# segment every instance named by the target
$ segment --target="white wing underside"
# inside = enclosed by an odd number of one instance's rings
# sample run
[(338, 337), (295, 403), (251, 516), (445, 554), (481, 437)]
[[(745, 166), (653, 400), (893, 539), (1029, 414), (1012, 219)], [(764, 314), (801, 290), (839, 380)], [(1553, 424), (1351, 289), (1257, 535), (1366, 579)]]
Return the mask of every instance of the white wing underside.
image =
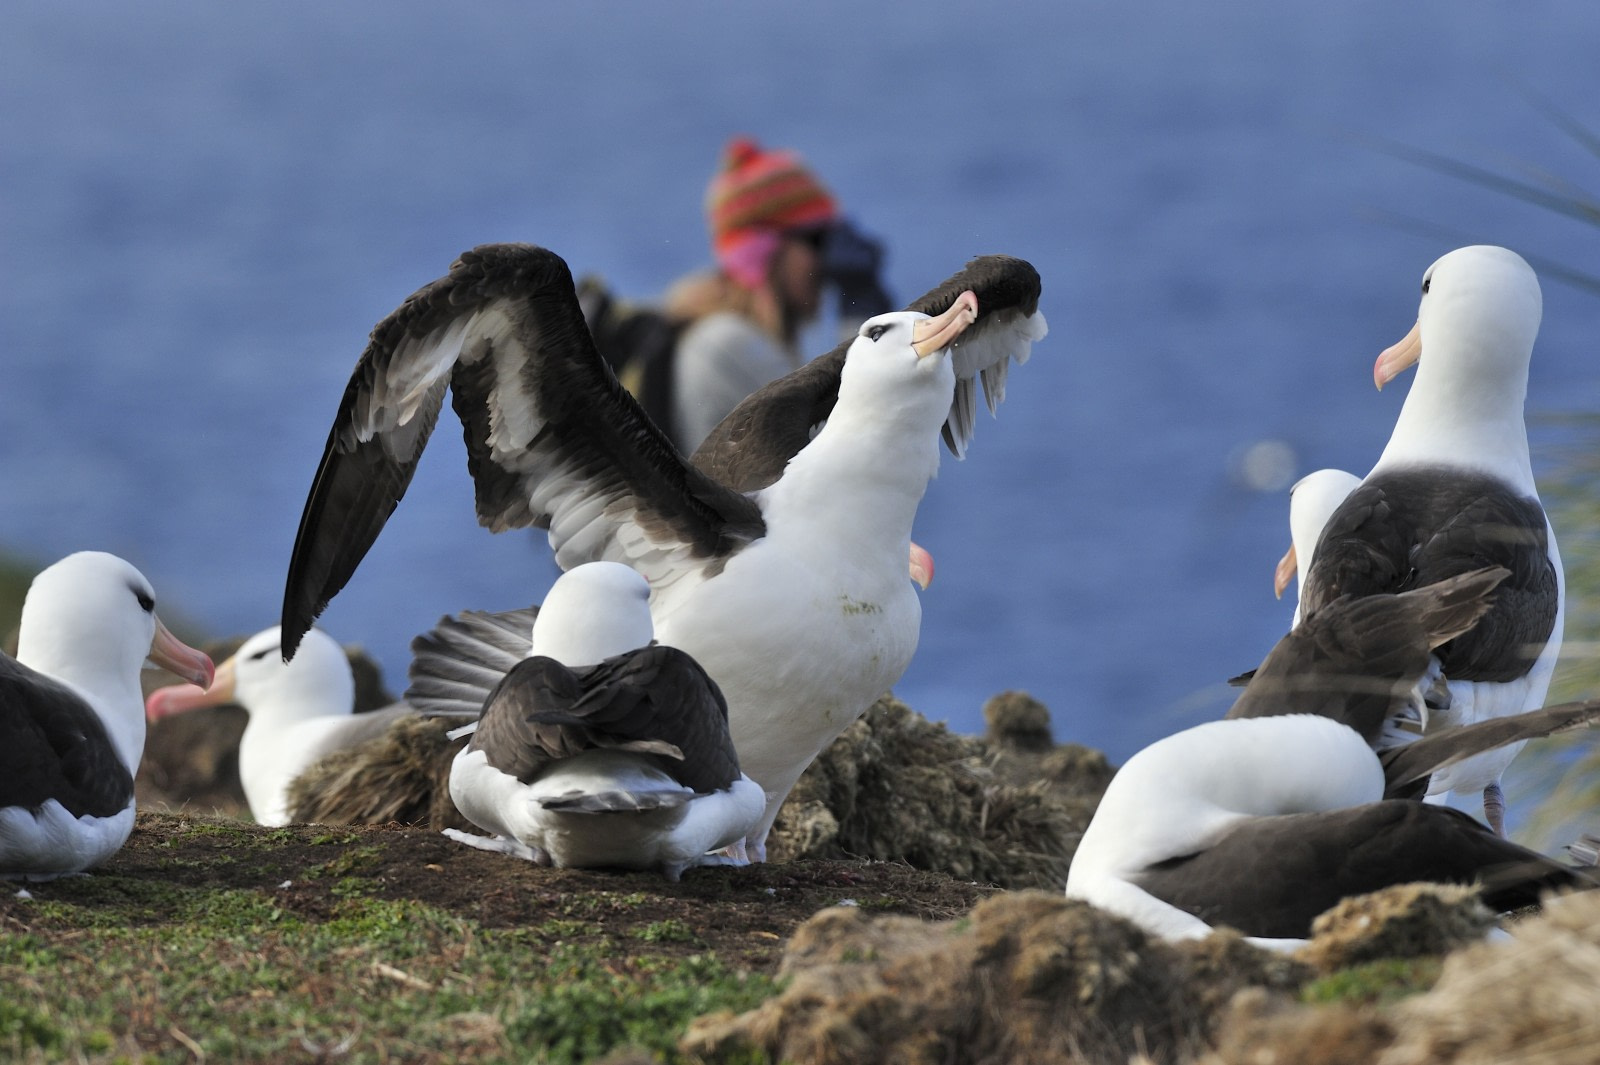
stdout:
[(986, 406), (991, 416), (995, 416), (999, 404), (1004, 401), (1010, 364), (1024, 364), (1030, 356), (1032, 344), (1046, 336), (1049, 328), (1041, 312), (1026, 316), (1015, 310), (1005, 310), (986, 318), (970, 339), (963, 339), (952, 348), (950, 356), (956, 382), (951, 411), (945, 426), (945, 437), (957, 459), (963, 458), (975, 432), (977, 384), (981, 380)]
[(595, 471), (572, 469), (557, 444), (560, 434), (547, 432), (551, 425), (536, 405), (534, 393), (520, 386), (529, 360), (508, 312), (508, 302), (501, 299), (423, 336), (403, 339), (356, 406), (352, 419), (356, 438), (363, 442), (378, 438), (388, 454), (398, 462), (414, 462), (436, 422), (457, 365), (473, 369), (487, 360), (495, 383), (485, 394), (489, 423), (489, 461), (519, 482), (527, 505), (494, 517), (479, 516), (492, 532), (530, 525), (545, 525), (557, 564), (566, 571), (586, 562), (604, 560), (626, 563), (648, 577), (654, 594), (688, 580), (691, 585), (702, 579), (706, 560), (659, 521), (654, 536), (637, 522), (633, 499), (620, 483), (597, 482)]

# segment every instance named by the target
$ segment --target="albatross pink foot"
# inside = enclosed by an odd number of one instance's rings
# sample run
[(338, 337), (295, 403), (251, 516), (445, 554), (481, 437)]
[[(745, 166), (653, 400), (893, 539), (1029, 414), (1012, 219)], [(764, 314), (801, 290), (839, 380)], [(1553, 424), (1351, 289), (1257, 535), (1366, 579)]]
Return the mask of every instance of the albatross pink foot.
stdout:
[(1504, 798), (1502, 788), (1499, 782), (1495, 781), (1490, 783), (1483, 791), (1483, 803), (1485, 818), (1489, 826), (1497, 836), (1504, 838)]

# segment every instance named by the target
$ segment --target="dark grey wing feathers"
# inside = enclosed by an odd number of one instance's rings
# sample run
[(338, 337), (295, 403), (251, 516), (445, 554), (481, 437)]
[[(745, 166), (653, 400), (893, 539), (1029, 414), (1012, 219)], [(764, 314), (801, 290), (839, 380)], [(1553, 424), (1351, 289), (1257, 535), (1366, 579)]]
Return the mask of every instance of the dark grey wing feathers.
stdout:
[(1488, 720), (1438, 733), (1430, 733), (1406, 745), (1379, 752), (1386, 778), (1386, 797), (1404, 794), (1408, 786), (1426, 778), (1435, 772), (1466, 758), (1513, 743), (1585, 727), (1593, 728), (1600, 717), (1600, 699), (1590, 699)]
[(681, 783), (701, 794), (725, 788), (739, 777), (737, 757), (728, 733), (726, 703), (715, 683), (691, 657), (675, 648), (655, 645), (610, 658), (590, 669), (574, 671), (548, 658), (536, 657), (519, 662), (490, 696), (472, 742), (496, 768), (527, 782), (551, 761), (602, 748), (636, 750), (665, 758), (660, 766)]
[(488, 696), (513, 667), (530, 654), (532, 626), (538, 610), (537, 606), (504, 612), (467, 611), (441, 618), (435, 628), (414, 638), (411, 644), (412, 658), (408, 672), (410, 683), (402, 699), (426, 715), (480, 713)]
[(1558, 581), (1548, 554), (1548, 526), (1538, 500), (1519, 496), (1507, 485), (1491, 477), (1440, 467), (1420, 467), (1374, 475), (1357, 487), (1335, 511), (1324, 528), (1305, 584), (1303, 617), (1308, 617), (1340, 597), (1405, 591), (1488, 566), (1504, 566), (1510, 573), (1497, 592), (1494, 606), (1477, 625), (1440, 649), (1438, 654), (1446, 676), (1453, 680), (1504, 682), (1526, 674), (1551, 635), (1559, 606)]
[(531, 524), (547, 530), (563, 568), (602, 558), (683, 569), (712, 564), (765, 532), (756, 503), (689, 467), (621, 386), (596, 350), (583, 320), (569, 271), (558, 255), (530, 245), (484, 245), (461, 255), (445, 277), (418, 290), (375, 328), (346, 389), (300, 521), (286, 583), (283, 618), (285, 653), (291, 655), (304, 631), (353, 573), (405, 492), (448, 389), (463, 426), (479, 521), (494, 531)]
[(1410, 690), (1428, 669), (1431, 651), (1471, 628), (1493, 607), (1498, 588), (1510, 573), (1502, 567), (1488, 567), (1403, 593), (1345, 596), (1304, 617), (1300, 625), (1283, 636), (1256, 671), (1226, 717), (1239, 718), (1304, 713), (1330, 717), (1355, 729), (1370, 744), (1376, 743), (1385, 723), (1403, 707)]
[(53, 797), (73, 816), (109, 817), (123, 811), (134, 798), (132, 774), (121, 761), (98, 715), (77, 693), (0, 652), (0, 808), (20, 807), (34, 812)]
[(1539, 902), (1540, 892), (1563, 886), (1597, 886), (1577, 871), (1502, 839), (1460, 811), (1415, 802), (1392, 800), (1334, 811), (1246, 819), (1206, 850), (1164, 862), (1130, 879), (1149, 893), (1213, 925), (1228, 925), (1254, 937), (1307, 938), (1314, 918), (1344, 898), (1407, 882), (1485, 883), (1484, 902), (1501, 911)]

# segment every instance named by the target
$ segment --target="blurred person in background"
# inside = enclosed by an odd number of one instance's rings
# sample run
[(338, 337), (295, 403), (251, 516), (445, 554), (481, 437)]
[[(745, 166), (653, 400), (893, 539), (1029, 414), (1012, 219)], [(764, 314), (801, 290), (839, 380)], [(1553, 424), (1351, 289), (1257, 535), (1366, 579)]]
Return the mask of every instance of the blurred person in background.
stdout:
[(651, 417), (687, 456), (744, 397), (805, 362), (798, 343), (802, 330), (820, 316), (825, 285), (837, 290), (840, 334), (852, 337), (861, 321), (893, 308), (880, 279), (884, 249), (842, 217), (833, 196), (794, 150), (765, 150), (749, 137), (730, 140), (707, 190), (705, 205), (715, 266), (684, 277), (670, 287), (659, 309), (614, 300), (592, 276), (579, 283), (580, 298), (600, 350)]

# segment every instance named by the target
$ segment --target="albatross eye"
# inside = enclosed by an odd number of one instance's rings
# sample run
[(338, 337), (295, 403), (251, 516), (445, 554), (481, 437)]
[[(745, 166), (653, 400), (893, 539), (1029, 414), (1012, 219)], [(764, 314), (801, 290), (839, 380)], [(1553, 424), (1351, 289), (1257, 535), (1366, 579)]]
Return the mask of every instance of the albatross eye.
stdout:
[(1426, 295), (1429, 293), (1431, 285), (1431, 273), (1430, 273), (1424, 277), (1421, 288), (1422, 294)]
[(135, 588), (134, 592), (136, 599), (141, 609), (147, 613), (153, 613), (155, 604), (153, 598), (148, 594)]
[(879, 324), (873, 326), (866, 330), (864, 335), (870, 340), (874, 342), (878, 341), (890, 327), (888, 324)]

